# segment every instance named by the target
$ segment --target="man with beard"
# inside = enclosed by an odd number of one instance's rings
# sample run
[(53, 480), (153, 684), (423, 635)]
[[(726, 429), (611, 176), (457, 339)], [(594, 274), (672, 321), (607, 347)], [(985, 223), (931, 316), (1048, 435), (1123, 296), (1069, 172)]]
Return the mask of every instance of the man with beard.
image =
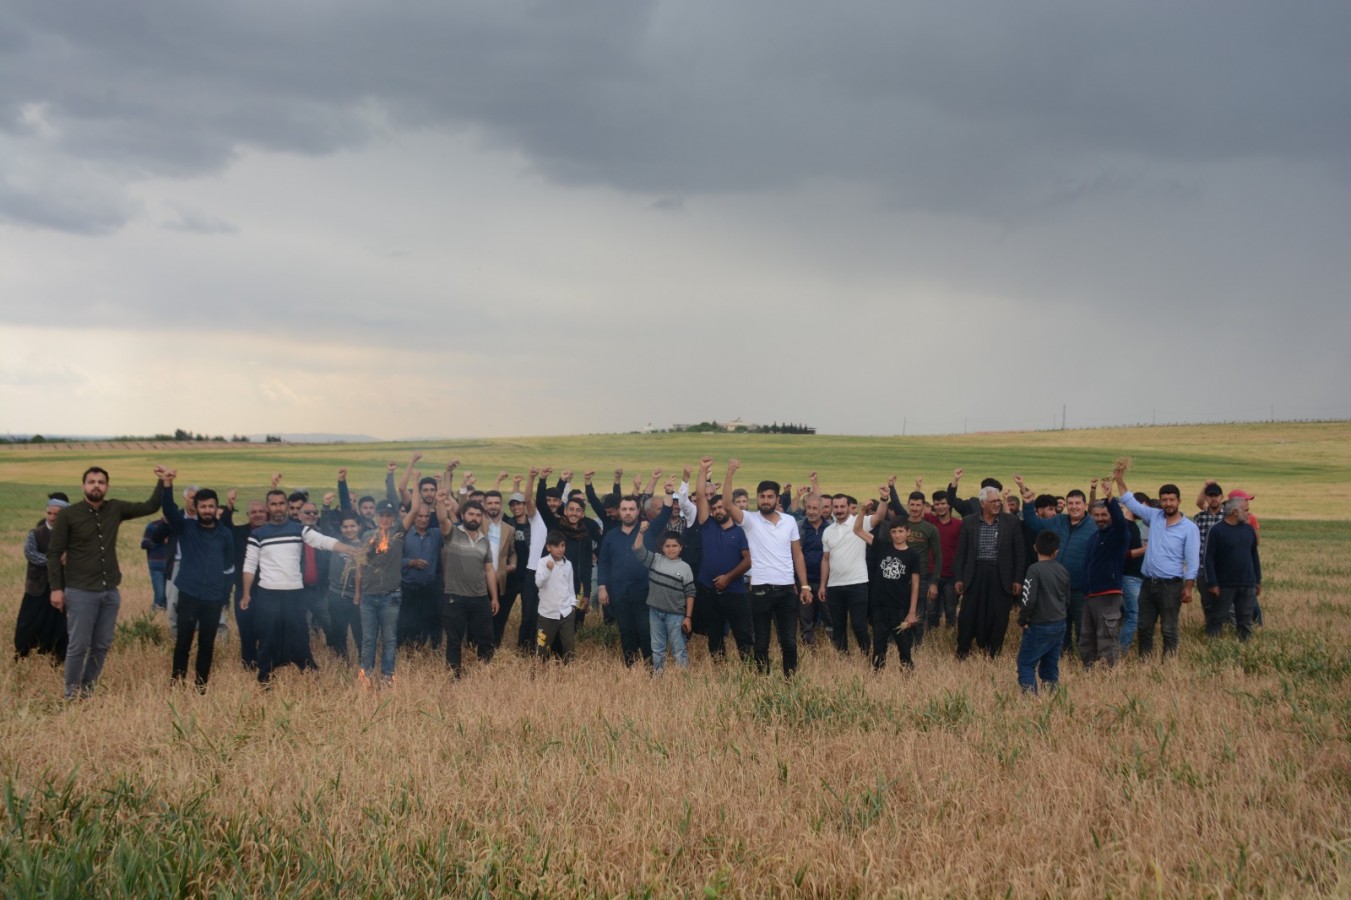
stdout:
[(401, 588), (404, 538), (416, 515), (416, 510), (411, 510), (399, 521), (395, 503), (385, 500), (378, 503), (376, 509), (376, 527), (363, 534), (359, 558), (362, 562), (360, 604), (362, 631), (361, 661), (358, 678), (363, 687), (371, 688), (370, 675), (374, 672), (377, 644), (381, 646), (380, 663), (381, 684), (392, 688), (396, 661), (398, 612), (402, 601)]
[[(508, 581), (513, 576), (517, 566), (515, 528), (503, 516), (503, 495), (495, 488), (486, 492), (483, 501), (483, 532), (489, 539), (493, 556), (492, 560), (497, 582), (498, 612), (504, 604)], [(494, 625), (494, 647), (498, 644), (497, 632)], [(498, 614), (494, 612), (494, 623)]]
[[(696, 494), (696, 505), (703, 550), (700, 568), (696, 576), (696, 607), (703, 606), (707, 613), (707, 631), (710, 657), (717, 661), (725, 660), (725, 633), (729, 626), (743, 663), (753, 661), (754, 640), (752, 619), (744, 575), (750, 570), (751, 558), (744, 530), (732, 521), (723, 495), (700, 490)], [(703, 457), (700, 461), (699, 481), (701, 486), (710, 484), (712, 457)]]
[(1139, 601), (1137, 648), (1141, 658), (1153, 656), (1154, 624), (1159, 623), (1162, 639), (1162, 652), (1165, 657), (1175, 654), (1179, 640), (1179, 620), (1181, 603), (1190, 601), (1200, 562), (1199, 552), (1200, 536), (1198, 526), (1179, 511), (1180, 490), (1175, 484), (1165, 484), (1159, 488), (1158, 509), (1145, 506), (1130, 493), (1124, 482), (1124, 469), (1118, 467), (1113, 476), (1122, 502), (1143, 523), (1149, 525), (1149, 537), (1142, 564), (1143, 583)]
[(60, 511), (69, 505), (66, 495), (56, 491), (48, 497), (45, 517), (28, 533), (23, 550), (27, 566), (24, 595), (16, 624), (14, 640), (16, 658), (23, 658), (33, 651), (52, 655), (54, 664), (64, 660), (67, 641), (66, 615), (51, 604), (47, 557), (53, 525)]
[(594, 469), (584, 473), (585, 493), (587, 499), (598, 518), (605, 536), (620, 526), (621, 520), (619, 508), (622, 497), (622, 467), (614, 470), (614, 480), (611, 493), (600, 498), (593, 485)]
[(189, 518), (174, 503), (172, 486), (176, 473), (168, 469), (164, 474), (163, 511), (165, 520), (177, 539), (179, 559), (173, 576), (178, 592), (176, 641), (174, 646), (171, 678), (177, 683), (185, 678), (194, 635), (198, 643), (194, 683), (199, 691), (205, 691), (213, 659), (216, 634), (223, 606), (229, 599), (234, 570), (234, 548), (232, 531), (218, 522), (218, 497), (215, 491), (208, 488), (197, 489), (194, 497), (195, 517)]
[(977, 500), (982, 512), (963, 517), (956, 558), (956, 591), (961, 600), (959, 615), (956, 654), (959, 660), (968, 657), (973, 642), (993, 659), (1000, 652), (1007, 630), (1011, 604), (1021, 595), (1025, 564), (1022, 527), (1017, 518), (1003, 511), (1001, 488), (989, 485), (981, 488)]
[(842, 654), (848, 653), (848, 638), (851, 631), (860, 650), (868, 653), (871, 647), (868, 630), (869, 577), (868, 564), (868, 545), (854, 533), (854, 518), (849, 497), (841, 493), (832, 498), (832, 522), (823, 535), (822, 582), (817, 594), (829, 603), (832, 626), (832, 640), (837, 651)]
[(102, 467), (93, 466), (82, 475), (83, 500), (60, 510), (54, 523), (47, 554), (52, 606), (66, 612), (68, 641), (65, 663), (65, 699), (71, 700), (90, 696), (100, 675), (115, 633), (121, 598), (119, 588), (122, 576), (117, 557), (117, 537), (122, 521), (158, 513), (161, 507), (164, 467), (155, 467), (156, 484), (148, 501), (137, 503), (108, 498), (109, 475)]
[(245, 611), (255, 604), (254, 623), (258, 641), (258, 682), (265, 686), (270, 684), (274, 668), (293, 661), (300, 669), (317, 668), (309, 650), (308, 628), (305, 617), (302, 564), (306, 547), (357, 556), (364, 547), (346, 545), (290, 518), (286, 491), (274, 488), (268, 492), (266, 499), (268, 520), (249, 534), (244, 564), (244, 588), (239, 607)]
[(646, 661), (651, 658), (650, 620), (647, 609), (648, 571), (631, 550), (639, 520), (639, 502), (636, 496), (628, 495), (619, 502), (619, 526), (606, 534), (602, 540), (598, 560), (598, 598), (603, 607), (612, 612), (619, 631), (625, 665), (631, 667), (640, 659)]
[[(797, 525), (791, 515), (779, 512), (779, 483), (766, 480), (757, 485), (757, 511), (749, 512), (734, 506), (728, 511), (733, 521), (745, 530), (751, 557), (751, 601), (754, 641), (754, 655), (757, 666), (762, 673), (769, 672), (769, 639), (771, 624), (777, 630), (784, 675), (791, 677), (797, 668), (798, 604), (810, 604), (811, 598)], [(741, 461), (731, 458), (723, 484), (725, 490), (733, 489), (733, 479)]]
[[(539, 471), (543, 477), (538, 486), (535, 501), (536, 508), (543, 523), (543, 532), (558, 530), (567, 538), (566, 557), (571, 561), (574, 574), (574, 586), (579, 598), (577, 609), (577, 628), (581, 628), (589, 603), (592, 587), (593, 535), (585, 517), (585, 505), (581, 496), (573, 497), (562, 507), (563, 513), (561, 518), (547, 502), (545, 482), (552, 469), (546, 468)], [(565, 489), (571, 481), (572, 472), (566, 469), (562, 474)]]
[[(444, 540), (441, 559), (445, 584), (443, 622), (446, 633), (446, 662), (457, 679), (462, 673), (462, 650), (467, 633), (473, 642), (480, 662), (489, 663), (494, 653), (493, 617), (498, 611), (498, 580), (494, 567), (491, 540), (483, 531), (484, 509), (478, 501), (470, 500), (457, 508), (448, 491), (437, 495), (437, 511)], [(457, 514), (461, 524), (454, 525)]]

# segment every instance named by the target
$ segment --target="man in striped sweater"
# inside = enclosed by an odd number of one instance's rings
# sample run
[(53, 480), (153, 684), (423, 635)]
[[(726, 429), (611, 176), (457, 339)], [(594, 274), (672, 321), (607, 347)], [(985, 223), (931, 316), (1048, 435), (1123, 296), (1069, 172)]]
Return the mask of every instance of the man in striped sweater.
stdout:
[(363, 553), (364, 545), (349, 545), (290, 518), (287, 494), (279, 488), (267, 493), (268, 522), (252, 531), (248, 539), (244, 563), (243, 586), (240, 608), (246, 610), (253, 606), (258, 643), (257, 659), (259, 684), (269, 685), (273, 669), (279, 664), (294, 662), (301, 668), (317, 668), (309, 651), (302, 565), (307, 549), (334, 551), (353, 556)]

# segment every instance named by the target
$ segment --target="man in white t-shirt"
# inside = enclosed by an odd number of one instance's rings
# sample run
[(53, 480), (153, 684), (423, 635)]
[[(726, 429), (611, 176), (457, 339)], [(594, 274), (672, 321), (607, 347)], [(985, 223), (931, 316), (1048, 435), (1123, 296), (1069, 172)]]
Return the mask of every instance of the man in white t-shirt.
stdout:
[(867, 544), (854, 533), (854, 516), (850, 514), (848, 496), (838, 493), (831, 500), (832, 522), (822, 535), (823, 553), (819, 598), (828, 603), (832, 625), (832, 639), (838, 651), (848, 653), (846, 615), (860, 650), (866, 653), (871, 647), (868, 630), (868, 611), (869, 589), (866, 558)]
[[(791, 677), (797, 666), (798, 603), (812, 603), (796, 519), (779, 511), (779, 483), (763, 480), (757, 487), (757, 511), (743, 510), (734, 504), (728, 511), (734, 522), (743, 527), (751, 555), (750, 594), (754, 636), (754, 658), (760, 671), (769, 672), (769, 637), (771, 622), (778, 633), (784, 674)], [(733, 491), (732, 480), (741, 463), (737, 458), (729, 459), (723, 490), (729, 494)]]

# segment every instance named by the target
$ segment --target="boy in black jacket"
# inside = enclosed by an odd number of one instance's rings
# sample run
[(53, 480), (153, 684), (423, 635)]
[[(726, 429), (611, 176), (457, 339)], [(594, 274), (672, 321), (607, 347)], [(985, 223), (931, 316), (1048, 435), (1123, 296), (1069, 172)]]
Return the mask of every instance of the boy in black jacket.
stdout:
[(1070, 590), (1069, 571), (1055, 559), (1061, 541), (1055, 533), (1048, 530), (1038, 534), (1034, 544), (1039, 560), (1027, 569), (1018, 621), (1023, 630), (1022, 640), (1017, 660), (1018, 680), (1024, 692), (1037, 694), (1037, 677), (1052, 691), (1058, 686), (1059, 660), (1065, 632)]

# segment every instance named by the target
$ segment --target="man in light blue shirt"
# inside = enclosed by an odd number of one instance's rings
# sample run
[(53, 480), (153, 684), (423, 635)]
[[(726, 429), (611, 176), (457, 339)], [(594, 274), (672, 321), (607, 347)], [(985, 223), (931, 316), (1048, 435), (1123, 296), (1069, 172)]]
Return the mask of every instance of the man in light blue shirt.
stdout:
[(1124, 483), (1124, 469), (1118, 468), (1113, 474), (1121, 501), (1140, 520), (1151, 528), (1142, 568), (1143, 584), (1139, 601), (1138, 652), (1142, 658), (1152, 656), (1154, 624), (1159, 621), (1165, 657), (1175, 653), (1178, 645), (1178, 625), (1181, 603), (1190, 601), (1200, 562), (1200, 533), (1197, 525), (1179, 511), (1180, 489), (1174, 484), (1165, 484), (1159, 488), (1159, 510), (1148, 507), (1136, 501)]

